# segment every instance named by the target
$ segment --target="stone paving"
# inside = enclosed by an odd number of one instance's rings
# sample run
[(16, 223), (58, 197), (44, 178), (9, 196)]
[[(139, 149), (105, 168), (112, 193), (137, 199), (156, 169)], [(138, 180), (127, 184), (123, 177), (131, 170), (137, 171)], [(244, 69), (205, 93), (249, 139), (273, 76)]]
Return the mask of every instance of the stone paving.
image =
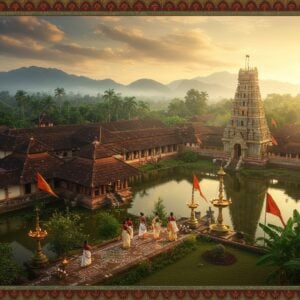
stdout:
[[(102, 281), (129, 268), (170, 249), (182, 242), (192, 234), (198, 234), (212, 238), (219, 242), (226, 241), (232, 244), (232, 238), (236, 232), (230, 231), (227, 235), (220, 237), (216, 237), (210, 234), (208, 227), (205, 222), (201, 220), (198, 228), (189, 234), (178, 234), (178, 240), (172, 242), (168, 241), (166, 228), (162, 228), (161, 239), (154, 241), (151, 230), (146, 239), (140, 239), (135, 235), (130, 249), (122, 249), (122, 243), (120, 240), (104, 245), (92, 248), (92, 264), (87, 267), (80, 267), (80, 255), (71, 258), (66, 268), (68, 275), (63, 279), (58, 279), (57, 276), (53, 276), (61, 263), (61, 260), (42, 271), (38, 279), (32, 281), (30, 285), (37, 286), (45, 286), (62, 285), (77, 286), (101, 284)], [(184, 219), (182, 223), (187, 222)]]
[(137, 264), (171, 248), (180, 243), (190, 235), (179, 235), (177, 241), (173, 242), (168, 242), (166, 229), (163, 229), (160, 240), (155, 241), (153, 240), (151, 231), (146, 239), (139, 239), (136, 235), (134, 237), (131, 248), (125, 250), (120, 246), (122, 245), (121, 241), (114, 242), (100, 248), (92, 248), (92, 264), (87, 267), (80, 267), (80, 257), (79, 255), (69, 260), (66, 270), (68, 274), (65, 279), (59, 279), (53, 276), (61, 263), (61, 260), (44, 271), (39, 278), (31, 283), (31, 285), (69, 285), (73, 286), (82, 285), (90, 285), (100, 283), (106, 278), (110, 277)]

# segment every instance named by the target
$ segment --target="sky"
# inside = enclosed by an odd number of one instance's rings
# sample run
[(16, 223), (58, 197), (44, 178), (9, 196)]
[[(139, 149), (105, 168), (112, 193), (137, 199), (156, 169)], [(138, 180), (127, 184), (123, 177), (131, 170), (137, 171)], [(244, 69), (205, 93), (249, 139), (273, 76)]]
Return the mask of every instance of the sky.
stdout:
[(208, 75), (214, 72), (228, 71), (235, 74), (244, 65), (246, 53), (250, 55), (250, 65), (258, 68), (260, 79), (271, 79), (300, 84), (300, 17), (266, 16), (252, 16), (246, 17), (226, 16), (222, 17), (206, 16), (181, 17), (175, 16), (162, 16), (158, 17), (148, 16), (63, 16), (46, 17), (20, 16), (18, 17), (0, 17), (0, 71), (6, 71), (28, 66), (36, 66), (60, 69), (70, 74), (81, 75), (96, 79), (110, 78), (120, 83), (126, 84), (141, 78), (150, 78), (166, 84), (174, 80), (187, 79)]

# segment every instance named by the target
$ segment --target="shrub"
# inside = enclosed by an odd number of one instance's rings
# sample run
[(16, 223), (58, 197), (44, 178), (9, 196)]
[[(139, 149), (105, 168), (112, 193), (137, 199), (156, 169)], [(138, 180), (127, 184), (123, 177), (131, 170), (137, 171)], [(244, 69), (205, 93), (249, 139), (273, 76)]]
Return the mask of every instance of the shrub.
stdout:
[(148, 217), (151, 221), (153, 219), (156, 213), (158, 213), (158, 216), (161, 221), (163, 226), (166, 226), (167, 222), (167, 214), (165, 205), (163, 203), (163, 199), (162, 199), (159, 197), (157, 202), (154, 203), (154, 208), (152, 212), (152, 215)]
[(13, 257), (12, 248), (6, 243), (0, 243), (0, 285), (8, 285), (16, 283), (19, 277), (20, 277), (21, 269), (14, 260)]
[(97, 217), (98, 221), (97, 221), (99, 228), (98, 226), (98, 231), (100, 235), (100, 237), (106, 239), (110, 239), (116, 237), (121, 234), (120, 233), (121, 229), (120, 230), (120, 225), (117, 219), (107, 213), (105, 213), (101, 212), (97, 214)]
[(69, 251), (75, 248), (80, 247), (85, 239), (87, 239), (87, 235), (82, 233), (82, 226), (80, 223), (80, 215), (73, 213), (69, 213), (67, 212), (65, 216), (61, 213), (55, 212), (52, 216), (49, 221), (45, 223), (45, 225), (49, 232), (49, 240), (50, 248), (59, 256), (63, 254), (68, 254)]
[(188, 163), (193, 162), (195, 162), (199, 160), (199, 156), (198, 153), (194, 152), (190, 150), (186, 150), (184, 151), (179, 153), (177, 157), (178, 157), (178, 159)]

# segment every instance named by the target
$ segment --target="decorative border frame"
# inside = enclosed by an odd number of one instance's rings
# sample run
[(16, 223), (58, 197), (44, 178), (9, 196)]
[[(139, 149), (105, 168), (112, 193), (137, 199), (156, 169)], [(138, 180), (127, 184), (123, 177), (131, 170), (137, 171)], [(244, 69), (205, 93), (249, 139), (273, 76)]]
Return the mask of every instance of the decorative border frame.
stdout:
[(300, 0), (0, 0), (0, 14), (59, 14), (82, 14), (105, 15), (117, 14), (120, 15), (135, 15), (139, 14), (156, 15), (181, 15), (192, 14), (201, 15), (213, 14), (217, 15), (230, 13), (239, 15), (260, 14), (276, 15), (281, 14), (289, 15), (300, 14)]
[(74, 289), (68, 288), (54, 287), (38, 287), (38, 289), (32, 289), (32, 287), (23, 287), (16, 289), (6, 289), (0, 290), (0, 299), (6, 300), (7, 299), (77, 299), (112, 299), (116, 300), (131, 299), (133, 300), (140, 299), (218, 299), (284, 299), (292, 300), (293, 299), (299, 299), (300, 295), (300, 290), (292, 287), (281, 288), (277, 287), (252, 288), (242, 287), (225, 288), (221, 287), (219, 289), (211, 287), (201, 289), (193, 287), (190, 288), (186, 287), (135, 287), (130, 288), (128, 287), (109, 288), (105, 289), (102, 288), (80, 287)]
[[(300, 15), (300, 0), (0, 0), (0, 16), (9, 15), (101, 15), (153, 15), (157, 16), (162, 15), (236, 15), (240, 16), (251, 15), (286, 15), (291, 16)], [(246, 286), (218, 287), (213, 286), (209, 287), (153, 287), (122, 286), (116, 287), (93, 287), (89, 286), (81, 287), (65, 287), (59, 286), (55, 287), (11, 286), (0, 286), (0, 300), (25, 299), (114, 299), (208, 299), (300, 299), (300, 287), (294, 287), (288, 286), (284, 287), (274, 286), (250, 287)]]

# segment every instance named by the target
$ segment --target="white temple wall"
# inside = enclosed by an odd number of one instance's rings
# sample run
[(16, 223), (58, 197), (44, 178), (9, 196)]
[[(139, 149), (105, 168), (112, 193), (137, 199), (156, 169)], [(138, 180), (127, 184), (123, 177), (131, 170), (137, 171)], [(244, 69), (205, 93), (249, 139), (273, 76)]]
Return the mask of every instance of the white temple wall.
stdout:
[(8, 192), (9, 198), (15, 198), (20, 196), (21, 195), (21, 191), (20, 186), (9, 186), (8, 188)]

